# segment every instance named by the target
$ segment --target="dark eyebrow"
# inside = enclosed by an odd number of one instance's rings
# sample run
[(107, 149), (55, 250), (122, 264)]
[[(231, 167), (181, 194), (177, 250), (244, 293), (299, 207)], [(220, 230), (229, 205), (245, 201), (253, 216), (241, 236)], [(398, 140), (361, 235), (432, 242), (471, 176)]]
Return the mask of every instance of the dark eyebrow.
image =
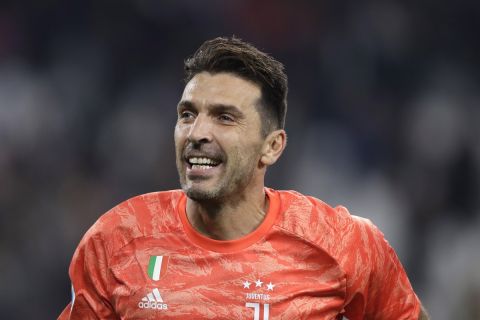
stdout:
[(209, 106), (210, 111), (208, 112), (218, 114), (223, 113), (227, 113), (231, 114), (237, 118), (240, 119), (244, 119), (245, 117), (243, 112), (237, 107), (233, 105), (219, 104), (214, 104)]
[[(215, 114), (228, 113), (234, 116), (239, 119), (244, 119), (245, 117), (244, 113), (237, 107), (233, 105), (221, 104), (213, 104), (208, 106), (208, 112), (211, 114)], [(197, 109), (194, 103), (190, 101), (186, 100), (183, 100), (178, 103), (177, 107), (177, 111), (186, 110), (195, 110)]]
[(183, 100), (179, 102), (177, 106), (177, 111), (180, 111), (182, 109), (192, 110), (196, 109), (194, 104), (191, 101)]

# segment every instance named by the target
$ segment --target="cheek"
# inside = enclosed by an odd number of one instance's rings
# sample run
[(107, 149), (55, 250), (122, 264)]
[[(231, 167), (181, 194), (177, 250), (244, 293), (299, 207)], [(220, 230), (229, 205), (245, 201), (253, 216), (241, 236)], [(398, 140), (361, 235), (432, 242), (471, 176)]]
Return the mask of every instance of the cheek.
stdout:
[(254, 165), (258, 161), (260, 157), (261, 147), (258, 143), (240, 144), (237, 143), (234, 148), (232, 154), (234, 154), (236, 162), (241, 165), (245, 167)]
[(175, 146), (177, 147), (181, 144), (182, 144), (185, 139), (184, 130), (180, 126), (176, 125), (175, 127), (174, 134), (174, 138)]
[(184, 146), (185, 142), (185, 139), (181, 133), (181, 129), (180, 131), (176, 126), (174, 133), (174, 140), (175, 152), (177, 160), (178, 163), (178, 161), (182, 156)]

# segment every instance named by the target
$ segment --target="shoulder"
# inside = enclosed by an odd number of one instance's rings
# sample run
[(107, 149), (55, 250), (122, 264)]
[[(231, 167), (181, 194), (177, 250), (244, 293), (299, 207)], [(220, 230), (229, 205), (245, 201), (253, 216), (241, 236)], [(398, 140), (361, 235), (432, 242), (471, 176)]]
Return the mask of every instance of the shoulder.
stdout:
[(359, 249), (363, 250), (362, 246), (368, 243), (370, 249), (371, 243), (384, 239), (381, 233), (370, 220), (360, 217), (351, 214), (347, 208), (343, 206), (339, 206), (333, 207), (316, 197), (304, 195), (295, 191), (278, 191), (280, 202), (280, 207), (282, 219), (279, 219), (279, 226), (321, 247), (335, 258), (339, 258), (349, 252), (354, 252)]
[(305, 236), (314, 236), (314, 234), (323, 233), (334, 235), (341, 233), (356, 223), (346, 208), (342, 206), (336, 207), (332, 207), (323, 201), (315, 197), (304, 195), (295, 191), (290, 190), (288, 191), (277, 191), (280, 201), (280, 210), (283, 217), (281, 222), (285, 228), (289, 229), (297, 233), (305, 234)]
[(115, 252), (136, 238), (154, 236), (162, 231), (178, 227), (179, 221), (176, 213), (179, 201), (183, 195), (182, 190), (173, 190), (169, 191), (153, 192), (136, 196), (120, 203), (102, 215), (91, 227), (84, 236), (81, 243), (90, 241), (101, 242), (105, 249), (109, 253)]

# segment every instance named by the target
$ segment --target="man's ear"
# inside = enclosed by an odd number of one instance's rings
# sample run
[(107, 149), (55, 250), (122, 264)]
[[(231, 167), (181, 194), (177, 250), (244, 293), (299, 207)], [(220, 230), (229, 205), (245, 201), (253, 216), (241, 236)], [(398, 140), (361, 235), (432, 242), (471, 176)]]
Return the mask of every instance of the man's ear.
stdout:
[(281, 129), (280, 130), (276, 130), (270, 133), (266, 138), (263, 147), (262, 151), (262, 155), (260, 159), (261, 164), (268, 166), (274, 164), (278, 159), (281, 155), (286, 146), (287, 138), (285, 130)]

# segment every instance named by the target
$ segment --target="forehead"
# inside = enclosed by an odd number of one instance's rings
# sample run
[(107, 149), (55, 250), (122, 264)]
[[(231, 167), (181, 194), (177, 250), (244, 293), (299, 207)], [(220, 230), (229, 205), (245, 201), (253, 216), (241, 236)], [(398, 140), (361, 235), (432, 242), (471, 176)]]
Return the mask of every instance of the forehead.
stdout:
[(221, 73), (211, 74), (207, 72), (201, 72), (193, 77), (187, 84), (184, 90), (182, 97), (182, 101), (189, 101), (199, 106), (211, 105), (215, 104), (234, 105), (238, 107), (243, 107), (254, 106), (261, 96), (261, 91), (258, 85), (252, 82), (230, 73)]

